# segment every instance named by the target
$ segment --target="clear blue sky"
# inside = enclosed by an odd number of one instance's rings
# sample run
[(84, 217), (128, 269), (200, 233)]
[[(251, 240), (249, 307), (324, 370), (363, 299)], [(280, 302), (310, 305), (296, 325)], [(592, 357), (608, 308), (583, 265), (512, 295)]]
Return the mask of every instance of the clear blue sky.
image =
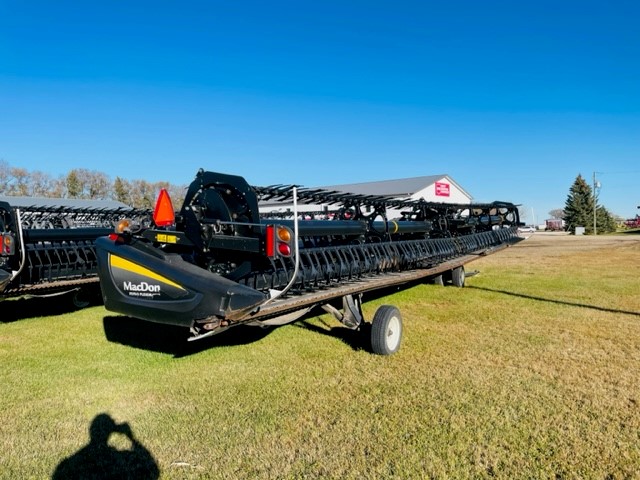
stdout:
[(58, 176), (77, 166), (102, 171), (113, 177), (188, 184), (199, 168), (242, 175), (252, 184), (294, 183), (311, 186), (448, 173), (479, 201), (506, 200), (522, 204), (542, 222), (550, 209), (563, 207), (570, 186), (580, 172), (590, 183), (595, 170), (602, 185), (600, 201), (614, 213), (628, 218), (639, 212), (640, 193), (640, 2), (636, 1), (347, 1), (298, 2), (212, 1), (36, 1), (0, 0), (0, 158), (10, 164)]

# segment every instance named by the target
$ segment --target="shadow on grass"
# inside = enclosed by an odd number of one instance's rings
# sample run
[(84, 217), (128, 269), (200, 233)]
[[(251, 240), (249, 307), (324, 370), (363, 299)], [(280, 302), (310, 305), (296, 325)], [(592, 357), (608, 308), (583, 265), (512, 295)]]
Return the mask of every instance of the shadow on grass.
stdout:
[(355, 351), (364, 350), (372, 354), (370, 337), (371, 329), (371, 324), (364, 322), (356, 331), (343, 326), (331, 326), (321, 319), (319, 320), (324, 326), (320, 326), (310, 322), (310, 319), (304, 319), (293, 324), (293, 326), (314, 332), (315, 333), (338, 339), (350, 347)]
[(586, 304), (553, 299), (506, 291), (467, 285), (466, 288), (502, 294), (526, 299), (562, 305), (592, 309), (598, 311), (636, 316), (640, 317), (640, 312), (635, 312), (609, 308)]
[(211, 348), (227, 346), (238, 346), (256, 342), (267, 336), (273, 329), (242, 325), (234, 327), (215, 335), (191, 342), (187, 341), (190, 335), (188, 328), (171, 325), (156, 323), (125, 316), (106, 316), (103, 320), (105, 335), (108, 341), (135, 348), (169, 354), (179, 358), (198, 353)]
[[(83, 479), (87, 478), (98, 479), (125, 478), (132, 478), (144, 480), (151, 480), (159, 478), (160, 472), (156, 461), (147, 448), (134, 437), (131, 427), (128, 423), (117, 424), (112, 417), (105, 413), (101, 413), (94, 418), (89, 428), (90, 442), (71, 456), (63, 460), (57, 467), (52, 476), (53, 480)], [(115, 448), (108, 443), (113, 435), (125, 437), (131, 448), (122, 450)]]
[[(304, 329), (323, 335), (338, 339), (350, 347), (355, 351), (363, 350), (369, 353), (374, 353), (372, 347), (371, 339), (372, 319), (366, 317), (356, 331), (341, 325), (335, 326), (330, 325), (312, 311), (293, 325), (296, 327)], [(433, 278), (421, 279), (372, 291), (364, 292), (362, 300), (362, 304), (372, 301), (381, 299), (388, 296), (391, 296), (401, 291), (413, 288), (420, 285), (427, 284), (433, 284)], [(331, 302), (339, 311), (342, 307), (340, 297)], [(311, 318), (316, 318), (322, 325), (318, 325), (310, 322)], [(469, 273), (468, 276), (473, 276), (479, 272), (475, 271)], [(393, 296), (387, 300), (393, 303)]]
[(27, 296), (5, 299), (0, 302), (0, 308), (2, 312), (0, 319), (0, 323), (8, 323), (29, 318), (58, 315), (69, 313), (85, 307), (99, 305), (103, 304), (98, 287), (84, 287), (78, 291), (72, 291), (50, 296)]
[[(105, 316), (103, 320), (105, 334), (108, 341), (136, 348), (169, 354), (179, 358), (201, 352), (210, 348), (251, 344), (264, 338), (278, 326), (265, 327), (239, 325), (215, 335), (192, 342), (187, 341), (191, 334), (187, 328), (141, 320), (136, 318), (123, 316)], [(318, 317), (318, 309), (315, 308), (300, 318), (290, 323), (290, 325), (341, 340), (355, 351), (362, 350), (372, 353), (371, 340), (371, 322), (366, 320), (356, 331), (343, 326), (331, 326)], [(425, 282), (415, 281), (366, 293), (363, 297), (363, 302), (374, 300), (420, 284)], [(331, 302), (338, 309), (342, 309), (341, 296)], [(312, 323), (310, 319), (318, 319), (323, 326)]]

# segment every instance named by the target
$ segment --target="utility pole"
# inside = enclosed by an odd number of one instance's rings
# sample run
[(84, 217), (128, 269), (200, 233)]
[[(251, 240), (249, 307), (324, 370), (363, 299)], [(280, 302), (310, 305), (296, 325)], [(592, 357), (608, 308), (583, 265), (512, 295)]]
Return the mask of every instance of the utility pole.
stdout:
[(601, 185), (596, 179), (596, 173), (599, 173), (594, 171), (593, 174), (593, 194), (594, 198), (593, 215), (593, 229), (594, 235), (597, 235), (596, 214), (597, 212), (597, 189), (599, 189)]
[(533, 207), (531, 208), (532, 216), (532, 224), (535, 228), (536, 224), (536, 223), (534, 211)]

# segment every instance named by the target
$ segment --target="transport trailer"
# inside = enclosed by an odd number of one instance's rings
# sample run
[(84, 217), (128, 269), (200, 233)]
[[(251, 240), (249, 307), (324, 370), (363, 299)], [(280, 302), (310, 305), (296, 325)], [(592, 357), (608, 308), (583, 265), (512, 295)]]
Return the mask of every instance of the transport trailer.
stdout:
[[(348, 328), (359, 329), (365, 322), (361, 307), (364, 293), (391, 287), (407, 287), (418, 281), (448, 282), (460, 287), (466, 282), (464, 265), (483, 255), (490, 254), (521, 240), (516, 230), (520, 223), (516, 205), (506, 202), (460, 205), (398, 200), (390, 197), (352, 194), (291, 186), (252, 187), (242, 177), (200, 170), (189, 187), (183, 204), (176, 216), (167, 191), (161, 191), (153, 215), (153, 225), (148, 227), (126, 222), (119, 223), (117, 231), (96, 240), (98, 271), (104, 303), (108, 310), (149, 321), (182, 326), (191, 330), (191, 341), (219, 333), (237, 325), (273, 326), (293, 322), (317, 307), (329, 312)], [(395, 306), (386, 305), (379, 308), (372, 319), (370, 332), (372, 352), (391, 355), (400, 347), (402, 332), (401, 314)], [(292, 218), (261, 218), (257, 202), (274, 199), (293, 202)], [(301, 220), (297, 213), (298, 203), (331, 204), (333, 220)], [(401, 209), (400, 218), (387, 219), (387, 208)]]
[(107, 235), (113, 231), (119, 221), (126, 217), (135, 219), (138, 223), (148, 225), (151, 220), (151, 212), (133, 209), (118, 202), (87, 200), (0, 196), (0, 299), (27, 295), (34, 296), (43, 296), (79, 290), (83, 286), (98, 283), (95, 244), (96, 238)]

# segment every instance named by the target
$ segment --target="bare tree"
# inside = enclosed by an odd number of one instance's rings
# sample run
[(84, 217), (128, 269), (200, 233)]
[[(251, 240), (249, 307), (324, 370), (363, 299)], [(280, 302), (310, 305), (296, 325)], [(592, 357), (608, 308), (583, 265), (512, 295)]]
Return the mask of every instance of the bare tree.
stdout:
[(186, 195), (187, 185), (169, 185), (168, 189), (167, 189), (171, 197), (174, 208), (178, 210), (181, 208), (183, 202)]
[(103, 200), (108, 198), (112, 187), (109, 177), (104, 173), (96, 171), (87, 172), (88, 183), (87, 184), (87, 198), (92, 199), (98, 199)]
[(4, 160), (0, 160), (0, 194), (8, 194), (9, 190), (9, 187), (11, 179), (11, 168), (9, 164)]
[(82, 168), (77, 168), (70, 171), (67, 177), (67, 190), (69, 197), (73, 198), (92, 199), (105, 199), (109, 198), (109, 193), (112, 187), (109, 177), (105, 174), (94, 170), (90, 170)]
[(563, 219), (564, 217), (564, 210), (562, 209), (554, 209), (548, 212), (548, 214), (554, 219)]
[(131, 183), (131, 206), (137, 208), (150, 209), (154, 207), (156, 194), (154, 186), (150, 183), (144, 180), (133, 180)]
[(52, 180), (51, 189), (51, 198), (63, 198), (67, 197), (67, 176), (61, 176), (56, 179)]
[(30, 179), (28, 187), (28, 195), (38, 197), (49, 197), (53, 196), (52, 194), (54, 181), (50, 175), (44, 172), (40, 171), (35, 171), (30, 174)]
[(165, 181), (151, 183), (144, 180), (127, 180), (117, 176), (114, 182), (103, 172), (81, 168), (74, 168), (66, 174), (55, 179), (48, 173), (36, 170), (32, 172), (23, 168), (11, 167), (5, 160), (0, 160), (0, 194), (62, 198), (97, 199), (113, 199), (138, 208), (153, 208), (159, 192), (162, 188), (166, 189), (170, 195), (175, 208), (180, 208), (184, 199), (187, 187), (183, 185), (177, 186)]
[(25, 196), (29, 195), (29, 186), (30, 176), (29, 171), (23, 168), (15, 167), (11, 167), (10, 172), (11, 177), (8, 193), (12, 195)]

